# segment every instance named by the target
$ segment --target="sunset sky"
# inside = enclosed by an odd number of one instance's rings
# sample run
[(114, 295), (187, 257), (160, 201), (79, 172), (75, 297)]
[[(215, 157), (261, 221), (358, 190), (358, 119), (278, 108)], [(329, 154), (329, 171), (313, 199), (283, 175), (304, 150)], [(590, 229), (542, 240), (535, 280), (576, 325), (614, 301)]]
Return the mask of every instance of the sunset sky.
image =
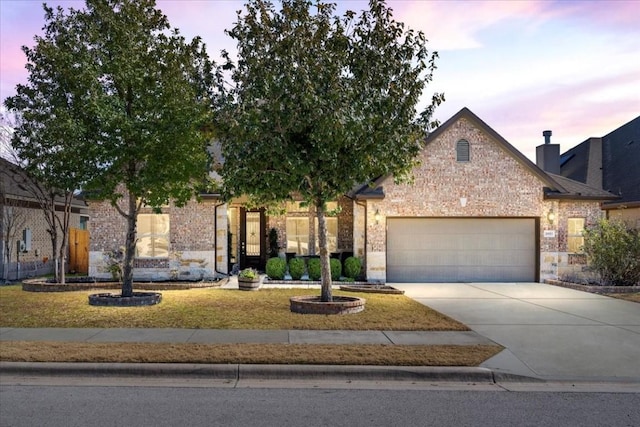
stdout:
[[(422, 30), (429, 40), (429, 49), (440, 52), (435, 77), (424, 93), (425, 105), (433, 92), (445, 92), (446, 102), (436, 110), (436, 118), (445, 121), (463, 107), (468, 108), (533, 161), (536, 145), (543, 143), (542, 130), (553, 130), (552, 142), (561, 144), (562, 152), (592, 136), (603, 136), (640, 114), (640, 0), (580, 1), (466, 1), (392, 0), (387, 3), (394, 11), (394, 18), (417, 30)], [(45, 19), (40, 0), (0, 0), (0, 96), (2, 100), (14, 94), (16, 84), (26, 82), (25, 57), (20, 48), (24, 45), (32, 46), (34, 36), (41, 33)], [(202, 37), (212, 58), (217, 61), (221, 48), (234, 52), (234, 42), (223, 33), (236, 22), (236, 11), (242, 8), (243, 2), (215, 0), (158, 0), (157, 5), (168, 17), (171, 25), (190, 38), (197, 35)], [(338, 1), (340, 12), (349, 9), (359, 11), (367, 7), (367, 1)], [(82, 8), (84, 1), (48, 1), (49, 5)]]

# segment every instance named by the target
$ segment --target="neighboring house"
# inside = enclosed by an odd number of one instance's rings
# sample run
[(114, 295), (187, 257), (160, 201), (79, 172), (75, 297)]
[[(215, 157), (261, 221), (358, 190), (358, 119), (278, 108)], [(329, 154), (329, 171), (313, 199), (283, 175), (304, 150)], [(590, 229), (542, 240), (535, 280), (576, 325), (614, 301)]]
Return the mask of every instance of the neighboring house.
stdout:
[(570, 179), (585, 183), (593, 187), (600, 188), (620, 196), (617, 200), (603, 203), (602, 207), (606, 212), (608, 218), (615, 218), (623, 220), (629, 225), (640, 229), (640, 115), (632, 120), (603, 137), (592, 137), (561, 155), (560, 174)]
[[(40, 205), (32, 192), (28, 190), (29, 179), (23, 170), (7, 160), (0, 158), (0, 281), (7, 280), (18, 280), (24, 278), (47, 274), (53, 272), (53, 251), (47, 223)], [(81, 199), (73, 199), (71, 208), (70, 227), (74, 229), (72, 236), (77, 236), (75, 230), (82, 229), (87, 230), (88, 217), (86, 205)], [(70, 243), (74, 245), (73, 251), (80, 253), (84, 251), (86, 260), (88, 244), (84, 247), (76, 247), (77, 240), (73, 239)], [(82, 267), (68, 259), (67, 270), (73, 270)], [(56, 205), (56, 209), (62, 211), (63, 203), (60, 199)], [(84, 273), (88, 268), (88, 258)], [(7, 261), (7, 252), (11, 258)]]
[[(464, 108), (429, 136), (410, 183), (398, 184), (392, 176), (380, 177), (372, 186), (366, 185), (329, 204), (326, 209), (338, 211), (328, 222), (330, 252), (343, 257), (353, 254), (363, 260), (366, 279), (373, 282), (539, 281), (583, 269), (586, 259), (580, 252), (583, 229), (601, 217), (600, 203), (618, 198), (611, 194), (545, 171), (529, 160), (469, 110)], [(313, 209), (296, 202), (286, 203), (284, 214), (268, 214), (265, 209), (246, 209), (241, 200), (223, 204), (213, 195), (208, 195), (202, 203), (193, 202), (181, 209), (166, 207), (160, 216), (145, 211), (141, 216), (143, 226), (139, 229), (135, 276), (139, 278), (204, 278), (231, 271), (232, 266), (263, 268), (266, 261), (268, 231), (275, 227), (283, 254), (304, 256), (317, 254), (317, 225)], [(91, 202), (91, 275), (106, 275), (104, 252), (124, 243), (125, 223), (113, 209), (104, 203)], [(559, 163), (559, 151), (554, 162)]]

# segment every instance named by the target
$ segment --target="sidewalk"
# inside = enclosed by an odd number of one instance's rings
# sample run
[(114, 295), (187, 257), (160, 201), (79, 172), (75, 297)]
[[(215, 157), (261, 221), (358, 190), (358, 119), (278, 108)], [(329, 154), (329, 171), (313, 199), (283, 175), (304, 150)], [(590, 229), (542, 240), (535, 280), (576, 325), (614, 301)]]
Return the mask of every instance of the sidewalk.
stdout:
[[(52, 376), (101, 377), (105, 376), (128, 377), (167, 377), (201, 379), (223, 379), (229, 381), (254, 380), (279, 380), (368, 381), (400, 381), (478, 383), (493, 384), (499, 381), (537, 381), (512, 375), (495, 375), (492, 370), (481, 367), (437, 367), (314, 365), (251, 365), (229, 364), (224, 365), (190, 364), (76, 363), (52, 363), (0, 362), (0, 376), (15, 376), (19, 377)], [(0, 346), (2, 341), (39, 341), (84, 342), (190, 343), (213, 344), (242, 343), (295, 344), (375, 344), (398, 345), (495, 345), (492, 341), (472, 331), (453, 332), (395, 331), (295, 330), (210, 330), (206, 329), (76, 328), (0, 328)]]
[(330, 330), (223, 330), (197, 329), (182, 329), (104, 328), (0, 328), (0, 341), (49, 341), (72, 342), (129, 342), (152, 343), (188, 343), (211, 344), (259, 343), (280, 344), (375, 344), (400, 345), (494, 345), (494, 342), (472, 331), (453, 332), (449, 331), (438, 332), (408, 331), (352, 331)]

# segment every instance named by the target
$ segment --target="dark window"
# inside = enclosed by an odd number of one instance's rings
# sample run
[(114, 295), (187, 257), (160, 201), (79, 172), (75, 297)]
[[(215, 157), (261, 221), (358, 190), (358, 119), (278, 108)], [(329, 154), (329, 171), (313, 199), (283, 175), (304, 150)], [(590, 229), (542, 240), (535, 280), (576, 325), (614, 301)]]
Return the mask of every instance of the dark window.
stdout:
[(461, 140), (457, 142), (456, 147), (456, 157), (458, 162), (469, 162), (470, 158), (470, 146), (468, 141), (464, 140)]

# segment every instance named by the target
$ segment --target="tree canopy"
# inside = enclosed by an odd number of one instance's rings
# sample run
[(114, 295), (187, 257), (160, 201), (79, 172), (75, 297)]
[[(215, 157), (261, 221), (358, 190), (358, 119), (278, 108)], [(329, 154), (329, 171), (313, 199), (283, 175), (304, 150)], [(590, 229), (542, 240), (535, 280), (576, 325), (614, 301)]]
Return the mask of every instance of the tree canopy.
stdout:
[(92, 197), (109, 200), (128, 222), (122, 295), (132, 294), (132, 269), (136, 235), (136, 218), (142, 204), (159, 207), (171, 200), (178, 205), (185, 203), (202, 184), (207, 174), (206, 146), (210, 138), (211, 104), (217, 76), (200, 38), (187, 42), (156, 7), (154, 0), (87, 0), (84, 9), (53, 9), (45, 6), (44, 36), (36, 38), (36, 46), (23, 48), (28, 60), (29, 81), (27, 85), (17, 85), (17, 95), (4, 101), (7, 107), (20, 114), (23, 123), (16, 130), (14, 145), (20, 157), (40, 160), (37, 170), (48, 179), (54, 179), (58, 188), (91, 190)]
[(226, 33), (237, 42), (238, 56), (236, 62), (226, 53), (226, 68), (231, 70), (234, 87), (228, 91), (219, 116), (221, 122), (224, 162), (221, 172), (227, 197), (249, 194), (257, 201), (266, 203), (286, 199), (293, 194), (299, 195), (315, 207), (318, 217), (323, 275), (322, 300), (331, 300), (329, 258), (326, 247), (325, 204), (361, 184), (387, 174), (403, 175), (411, 170), (431, 123), (432, 111), (443, 99), (442, 94), (434, 94), (429, 105), (420, 113), (416, 109), (427, 83), (432, 80), (437, 54), (427, 51), (425, 34), (408, 29), (393, 19), (392, 12), (383, 1), (371, 0), (368, 9), (359, 13), (351, 11), (336, 17), (336, 5), (320, 1), (283, 0), (279, 11), (269, 0), (249, 0), (244, 11), (238, 12), (238, 23)]

